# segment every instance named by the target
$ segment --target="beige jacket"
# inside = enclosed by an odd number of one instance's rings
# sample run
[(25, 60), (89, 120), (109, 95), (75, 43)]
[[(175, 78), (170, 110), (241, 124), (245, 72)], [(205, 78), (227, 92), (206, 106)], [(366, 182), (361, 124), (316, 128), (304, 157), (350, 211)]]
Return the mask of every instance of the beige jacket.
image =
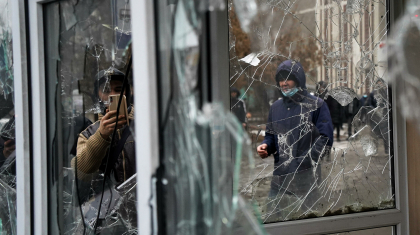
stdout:
[[(75, 168), (76, 158), (77, 160), (77, 166), (78, 174), (80, 173), (81, 175), (95, 173), (99, 168), (103, 160), (106, 156), (107, 150), (111, 143), (110, 139), (105, 140), (97, 129), (96, 132), (88, 138), (80, 132), (77, 145), (77, 153), (75, 157), (71, 160), (71, 165), (73, 169)], [(134, 109), (132, 106), (129, 116), (129, 120), (134, 120)], [(103, 115), (99, 114), (99, 120), (90, 126), (97, 124), (102, 119)], [(117, 130), (118, 138), (121, 136), (121, 130)]]

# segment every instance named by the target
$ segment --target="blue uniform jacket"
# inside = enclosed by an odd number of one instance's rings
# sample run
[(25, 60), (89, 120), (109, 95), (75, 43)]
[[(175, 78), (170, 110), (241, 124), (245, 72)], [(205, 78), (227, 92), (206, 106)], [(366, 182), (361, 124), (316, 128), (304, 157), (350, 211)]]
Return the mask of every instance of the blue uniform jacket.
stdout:
[(311, 168), (318, 160), (322, 152), (326, 146), (332, 146), (333, 140), (333, 127), (328, 107), (324, 100), (309, 94), (306, 89), (306, 77), (300, 62), (284, 61), (276, 71), (285, 70), (294, 75), (299, 80), (299, 86), (302, 90), (297, 93), (291, 98), (285, 97), (275, 102), (270, 108), (264, 141), (262, 143), (268, 145), (267, 151), (269, 155), (274, 154), (275, 162), (275, 166), (274, 175), (282, 175)]

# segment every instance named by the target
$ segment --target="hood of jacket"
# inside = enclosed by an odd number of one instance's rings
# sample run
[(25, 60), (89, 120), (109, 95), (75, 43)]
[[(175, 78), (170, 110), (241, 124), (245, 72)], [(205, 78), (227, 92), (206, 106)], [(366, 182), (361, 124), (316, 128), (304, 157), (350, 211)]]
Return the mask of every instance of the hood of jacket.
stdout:
[(231, 97), (231, 99), (234, 98), (235, 99), (239, 99), (240, 95), (241, 95), (240, 91), (236, 88), (235, 87), (231, 87), (230, 90), (231, 94), (232, 92), (236, 92), (237, 93), (236, 97)]
[(295, 78), (299, 81), (299, 86), (297, 86), (303, 89), (301, 90), (306, 90), (306, 76), (303, 68), (300, 62), (298, 62), (291, 60), (287, 60), (283, 62), (277, 67), (276, 75), (281, 71), (286, 71), (289, 73), (293, 74)]
[(281, 72), (279, 71), (285, 71), (294, 76), (298, 82), (299, 84), (296, 86), (301, 88), (301, 90), (291, 97), (284, 97), (281, 91), (280, 92), (280, 96), (284, 98), (284, 103), (289, 103), (300, 102), (303, 98), (305, 96), (308, 94), (306, 84), (306, 76), (303, 68), (300, 62), (298, 62), (291, 60), (287, 60), (283, 62), (277, 67), (276, 76)]

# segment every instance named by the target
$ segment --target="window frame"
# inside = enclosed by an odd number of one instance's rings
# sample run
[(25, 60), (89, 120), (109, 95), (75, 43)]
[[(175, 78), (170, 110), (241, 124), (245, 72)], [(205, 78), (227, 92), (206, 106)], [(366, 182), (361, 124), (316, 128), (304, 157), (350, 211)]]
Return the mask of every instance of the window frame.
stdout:
[(133, 69), (134, 99), (139, 115), (135, 115), (136, 126), (135, 127), (136, 139), (142, 141), (136, 141), (136, 158), (137, 180), (137, 204), (138, 234), (157, 234), (156, 194), (154, 178), (154, 174), (159, 165), (159, 148), (158, 125), (157, 88), (157, 68), (154, 20), (153, 1), (130, 1), (130, 9), (137, 9), (135, 14), (131, 15), (132, 23), (132, 33), (133, 47), (132, 51), (133, 59), (133, 68), (143, 68), (141, 69)]
[[(369, 212), (362, 212), (351, 214), (330, 216), (328, 217), (315, 218), (266, 224), (264, 226), (266, 230), (269, 234), (295, 235), (300, 234), (329, 234), (382, 227), (395, 226), (396, 234), (401, 235), (409, 234), (408, 203), (407, 157), (406, 138), (406, 119), (401, 114), (401, 108), (397, 105), (398, 89), (399, 86), (406, 86), (402, 83), (391, 85), (391, 98), (394, 105), (391, 109), (392, 117), (392, 127), (394, 156), (393, 160), (394, 166), (393, 172), (394, 176), (395, 196), (395, 209), (387, 209)], [(398, 0), (387, 0), (389, 12), (389, 26), (388, 30), (392, 30), (395, 20), (403, 11), (404, 7), (404, 3)], [(220, 34), (216, 27), (211, 27), (211, 33)], [(228, 34), (218, 37), (228, 40)], [(230, 85), (226, 84), (227, 88)]]
[(27, 2), (29, 10), (29, 30), (30, 44), (31, 86), (32, 100), (31, 105), (34, 111), (31, 118), (34, 124), (32, 128), (33, 164), (32, 163), (33, 177), (33, 198), (34, 202), (33, 209), (33, 230), (32, 234), (48, 234), (48, 181), (47, 174), (48, 170), (47, 157), (47, 134), (46, 96), (44, 45), (43, 14), (42, 3), (53, 2), (51, 1), (30, 0)]
[[(16, 199), (17, 209), (16, 213), (17, 227), (17, 234), (31, 234), (32, 222), (32, 208), (33, 202), (31, 197), (32, 193), (31, 182), (32, 178), (31, 171), (31, 131), (29, 127), (31, 122), (30, 117), (30, 108), (29, 106), (31, 97), (29, 92), (30, 80), (28, 75), (27, 38), (27, 27), (25, 5), (25, 0), (15, 0), (11, 2), (13, 51), (13, 60), (15, 108), (15, 118), (16, 154)], [(18, 226), (23, 223), (26, 226)]]

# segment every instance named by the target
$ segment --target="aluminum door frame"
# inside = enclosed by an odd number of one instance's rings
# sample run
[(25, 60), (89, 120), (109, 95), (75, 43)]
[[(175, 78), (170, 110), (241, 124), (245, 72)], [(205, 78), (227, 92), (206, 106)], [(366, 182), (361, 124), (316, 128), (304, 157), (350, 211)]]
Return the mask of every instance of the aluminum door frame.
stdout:
[(13, 70), (14, 74), (15, 118), (16, 156), (16, 196), (17, 210), (16, 214), (17, 226), (17, 234), (31, 234), (32, 222), (32, 201), (31, 184), (32, 180), (31, 171), (31, 139), (30, 124), (31, 120), (29, 102), (30, 104), (29, 89), (30, 81), (28, 75), (27, 36), (27, 27), (25, 7), (25, 0), (12, 0), (11, 3), (13, 51)]

